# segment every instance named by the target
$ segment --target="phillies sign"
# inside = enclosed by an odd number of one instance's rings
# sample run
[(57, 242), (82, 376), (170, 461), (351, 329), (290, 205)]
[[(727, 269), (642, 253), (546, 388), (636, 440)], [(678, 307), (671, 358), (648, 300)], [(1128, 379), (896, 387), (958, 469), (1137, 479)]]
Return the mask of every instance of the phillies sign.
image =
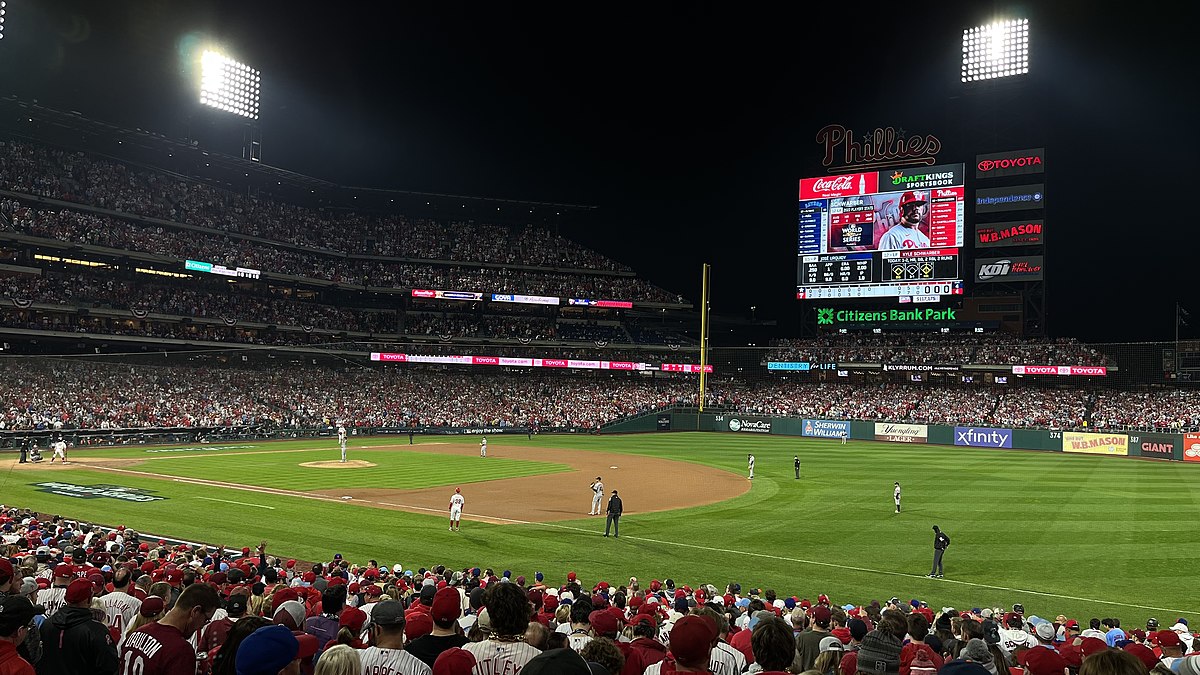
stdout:
[(1044, 173), (1044, 148), (1029, 149), (987, 154), (977, 156), (976, 177), (980, 179), (1005, 176)]
[(822, 128), (816, 135), (816, 142), (824, 147), (822, 164), (832, 172), (839, 169), (858, 166), (907, 165), (935, 165), (937, 153), (942, 149), (942, 142), (933, 135), (909, 135), (902, 129), (898, 130), (892, 127), (878, 128), (857, 138), (854, 130), (832, 123)]
[(1014, 375), (1045, 375), (1068, 376), (1106, 376), (1108, 368), (1100, 366), (1059, 366), (1037, 365), (1016, 365), (1011, 368)]

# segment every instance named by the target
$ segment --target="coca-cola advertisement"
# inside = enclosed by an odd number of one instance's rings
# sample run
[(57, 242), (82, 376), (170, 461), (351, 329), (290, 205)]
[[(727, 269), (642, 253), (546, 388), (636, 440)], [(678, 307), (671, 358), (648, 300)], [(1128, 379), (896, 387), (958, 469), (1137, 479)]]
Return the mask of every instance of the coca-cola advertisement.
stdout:
[(801, 180), (799, 200), (869, 194), (878, 192), (878, 172), (867, 172), (805, 179)]

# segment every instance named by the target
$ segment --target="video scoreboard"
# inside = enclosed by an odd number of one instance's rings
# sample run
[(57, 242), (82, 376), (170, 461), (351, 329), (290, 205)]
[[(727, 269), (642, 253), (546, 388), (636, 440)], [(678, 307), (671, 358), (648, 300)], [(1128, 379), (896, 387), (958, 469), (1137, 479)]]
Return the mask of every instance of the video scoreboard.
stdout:
[(800, 181), (798, 218), (797, 299), (897, 298), (901, 302), (939, 302), (943, 296), (963, 294), (960, 250), (964, 244), (964, 164), (951, 164), (914, 169), (909, 168), (804, 179)]

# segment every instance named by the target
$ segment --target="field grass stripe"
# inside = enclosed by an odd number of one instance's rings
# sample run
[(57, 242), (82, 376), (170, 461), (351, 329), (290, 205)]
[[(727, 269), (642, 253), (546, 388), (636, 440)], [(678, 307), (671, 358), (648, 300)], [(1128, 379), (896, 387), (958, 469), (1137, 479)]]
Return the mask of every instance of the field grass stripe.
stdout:
[(275, 507), (230, 500), (199, 496), (195, 498), (199, 499), (217, 502), (221, 502), (266, 509), (275, 510)]

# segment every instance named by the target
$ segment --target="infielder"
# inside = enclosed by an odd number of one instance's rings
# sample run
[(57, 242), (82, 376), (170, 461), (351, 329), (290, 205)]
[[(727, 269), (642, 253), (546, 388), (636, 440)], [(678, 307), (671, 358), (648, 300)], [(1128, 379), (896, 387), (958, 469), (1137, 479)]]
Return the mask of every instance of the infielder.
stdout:
[(461, 488), (455, 488), (455, 492), (451, 497), (449, 505), (450, 531), (459, 531), (460, 520), (462, 511), (465, 504), (465, 499), (461, 493)]
[(61, 458), (61, 465), (67, 463), (66, 451), (67, 445), (64, 439), (60, 436), (58, 440), (52, 443), (53, 455), (49, 463), (53, 463), (55, 458)]
[(899, 482), (895, 482), (894, 487), (894, 498), (896, 513), (901, 513), (901, 487)]
[(600, 515), (602, 512), (602, 507), (604, 486), (599, 475), (590, 486), (593, 492), (591, 508), (589, 515)]
[(749, 479), (754, 479), (754, 474), (755, 458), (753, 454), (748, 454), (748, 465)]
[(339, 445), (341, 452), (341, 462), (344, 463), (347, 461), (347, 432), (344, 426), (340, 424), (337, 429)]
[(480, 444), (480, 457), (487, 457), (487, 441), (486, 437), (482, 437)]

